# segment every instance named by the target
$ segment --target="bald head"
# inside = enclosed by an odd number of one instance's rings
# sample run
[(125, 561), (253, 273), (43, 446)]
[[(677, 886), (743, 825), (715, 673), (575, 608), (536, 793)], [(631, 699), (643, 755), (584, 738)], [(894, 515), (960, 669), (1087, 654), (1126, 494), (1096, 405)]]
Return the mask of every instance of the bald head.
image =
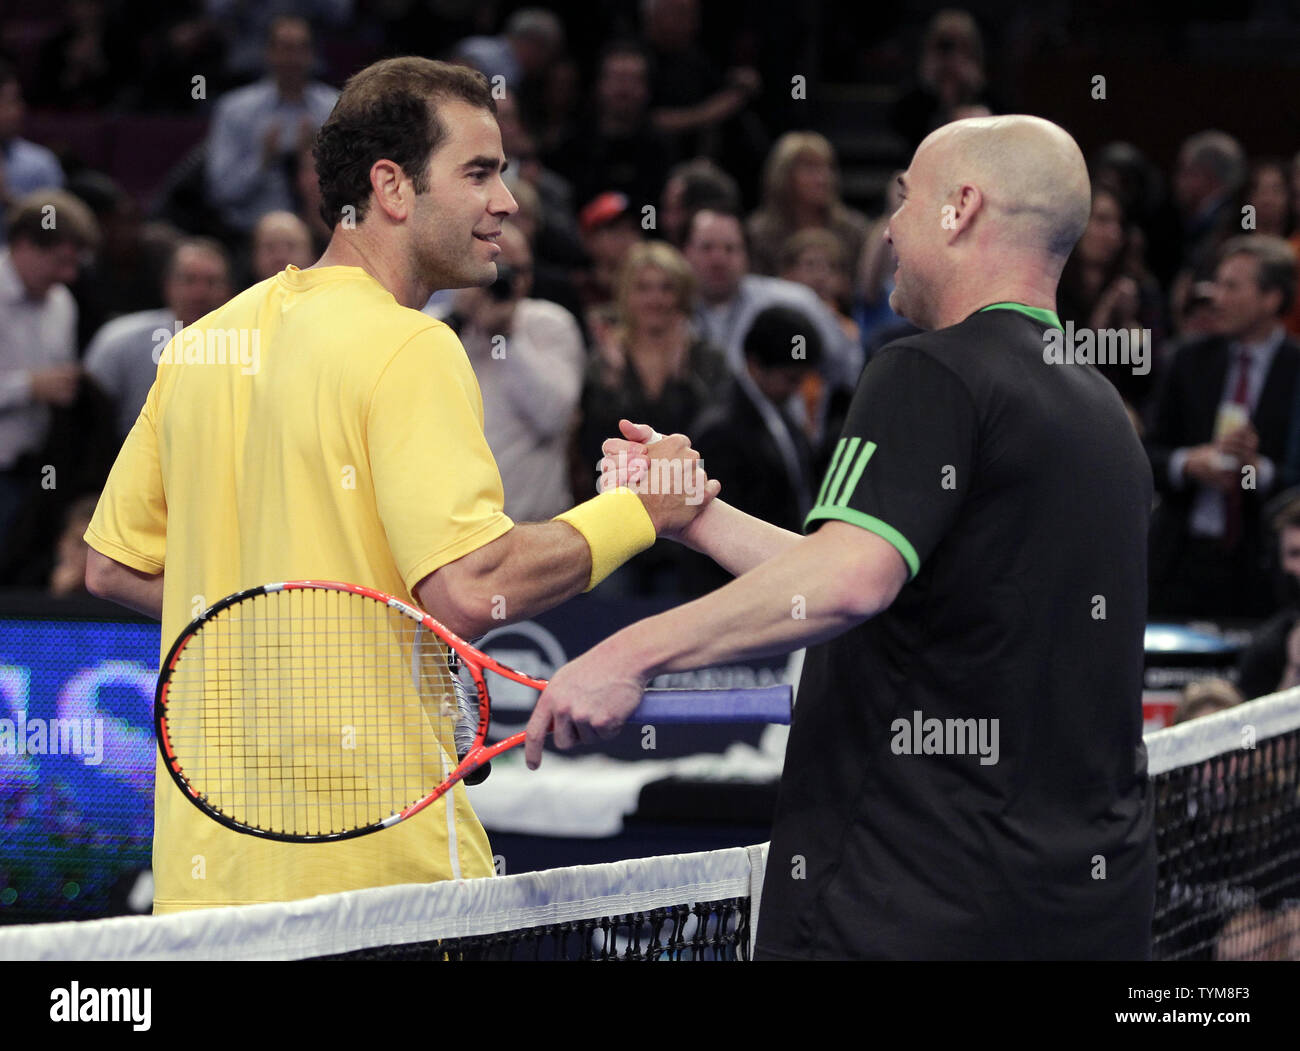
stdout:
[(1091, 208), (1090, 184), (1083, 155), (1070, 135), (1058, 126), (1035, 116), (979, 116), (952, 122), (931, 133), (918, 148), (910, 166), (899, 179), (903, 201), (885, 232), (899, 260), (894, 309), (924, 328), (952, 324), (977, 308), (1001, 300), (1055, 304), (1056, 285), (1066, 260), (1087, 225)]
[(981, 190), (990, 236), (1014, 241), (1019, 246), (1033, 246), (1064, 261), (1087, 226), (1091, 204), (1090, 184), (1084, 157), (1072, 137), (1057, 125), (1037, 117), (1014, 115), (963, 119), (941, 127), (920, 144), (914, 164), (925, 158), (942, 188), (951, 194), (968, 182)]

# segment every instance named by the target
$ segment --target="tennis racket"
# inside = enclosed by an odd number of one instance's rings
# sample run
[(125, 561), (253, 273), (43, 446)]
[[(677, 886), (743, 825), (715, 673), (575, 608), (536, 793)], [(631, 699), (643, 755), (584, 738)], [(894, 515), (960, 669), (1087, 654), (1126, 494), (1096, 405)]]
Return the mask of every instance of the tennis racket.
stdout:
[[(489, 746), (490, 702), (485, 670), (541, 692), (547, 681), (518, 672), (472, 646), (424, 612), (396, 598), (366, 587), (325, 580), (266, 584), (228, 596), (207, 609), (182, 631), (162, 665), (155, 696), (155, 727), (164, 764), (183, 794), (211, 818), (236, 831), (285, 842), (329, 842), (368, 834), (409, 819), (506, 750), (524, 742), (522, 731)], [(790, 687), (782, 685), (754, 690), (648, 691), (632, 718), (651, 722), (790, 722)]]

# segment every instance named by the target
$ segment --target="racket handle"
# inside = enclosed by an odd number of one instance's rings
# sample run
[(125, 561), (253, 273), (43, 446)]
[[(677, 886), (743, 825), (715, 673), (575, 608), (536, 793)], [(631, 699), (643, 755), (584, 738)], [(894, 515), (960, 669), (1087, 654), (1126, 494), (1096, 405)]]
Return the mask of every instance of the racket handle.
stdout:
[(690, 723), (767, 723), (790, 724), (793, 691), (787, 683), (759, 688), (686, 690), (652, 689), (646, 691), (640, 704), (630, 719), (665, 724)]

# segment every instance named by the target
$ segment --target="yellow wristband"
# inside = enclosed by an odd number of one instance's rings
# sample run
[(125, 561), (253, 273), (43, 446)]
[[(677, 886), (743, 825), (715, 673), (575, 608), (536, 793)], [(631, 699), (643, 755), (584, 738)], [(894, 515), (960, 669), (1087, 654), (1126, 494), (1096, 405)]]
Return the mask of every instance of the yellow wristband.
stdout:
[(630, 488), (620, 487), (605, 492), (557, 516), (555, 520), (565, 521), (583, 535), (590, 549), (592, 565), (590, 579), (585, 590), (589, 591), (630, 558), (653, 545), (657, 537), (653, 523), (640, 498)]

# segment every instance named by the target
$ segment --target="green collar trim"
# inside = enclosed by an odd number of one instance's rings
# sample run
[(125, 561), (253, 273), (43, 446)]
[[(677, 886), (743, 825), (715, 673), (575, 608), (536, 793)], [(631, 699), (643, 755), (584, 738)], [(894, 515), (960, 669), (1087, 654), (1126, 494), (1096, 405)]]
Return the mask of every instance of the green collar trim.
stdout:
[(1000, 302), (983, 307), (979, 312), (997, 309), (1003, 309), (1016, 311), (1042, 323), (1063, 330), (1063, 325), (1055, 311), (1027, 306), (1023, 304), (1011, 302)]

